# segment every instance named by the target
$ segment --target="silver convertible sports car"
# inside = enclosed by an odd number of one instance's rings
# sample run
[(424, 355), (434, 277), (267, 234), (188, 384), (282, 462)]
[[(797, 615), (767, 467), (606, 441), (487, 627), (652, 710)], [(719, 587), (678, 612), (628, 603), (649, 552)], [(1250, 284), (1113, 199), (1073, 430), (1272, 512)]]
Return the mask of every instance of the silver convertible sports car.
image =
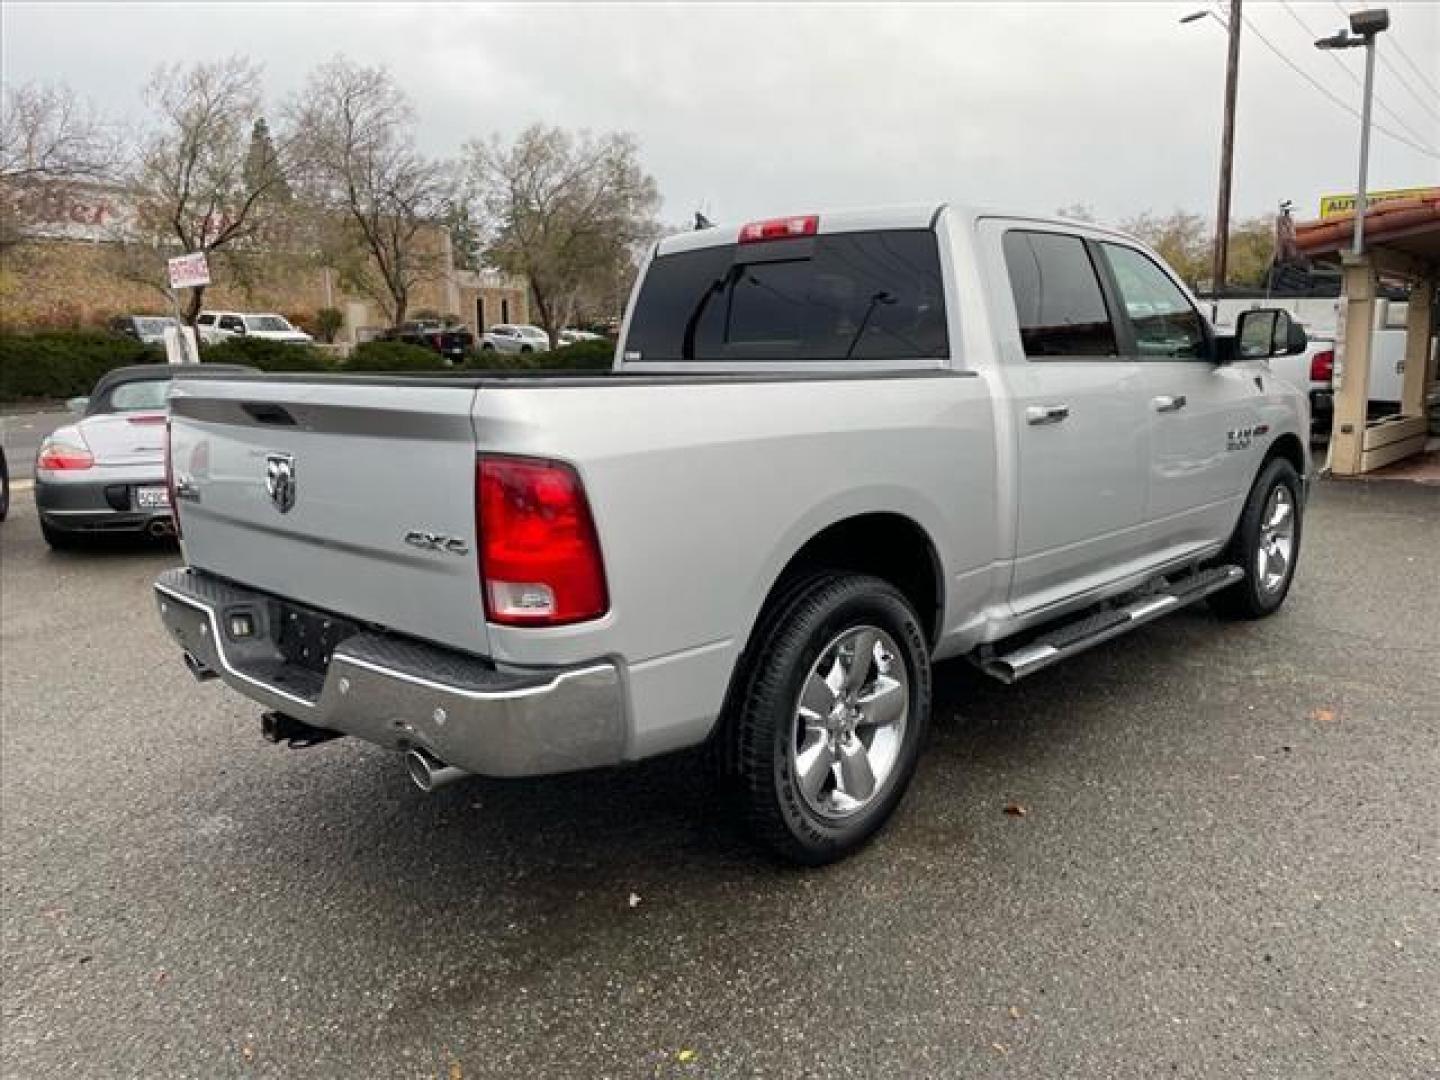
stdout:
[[(174, 535), (164, 464), (168, 392), (174, 369), (167, 364), (121, 367), (102, 376), (88, 398), (71, 399), (70, 406), (80, 419), (57, 429), (41, 443), (36, 457), (34, 495), (44, 539), (55, 549), (70, 548), (98, 534), (145, 533), (158, 537)], [(208, 369), (239, 373), (253, 370), (241, 366), (213, 365)]]

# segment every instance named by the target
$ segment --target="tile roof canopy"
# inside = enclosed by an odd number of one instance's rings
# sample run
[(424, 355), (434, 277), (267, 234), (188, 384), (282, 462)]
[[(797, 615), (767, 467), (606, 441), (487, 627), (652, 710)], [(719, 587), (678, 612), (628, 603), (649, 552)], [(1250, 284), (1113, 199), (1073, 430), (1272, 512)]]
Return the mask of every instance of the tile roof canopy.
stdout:
[[(1428, 260), (1440, 260), (1440, 187), (1429, 189), (1416, 197), (1383, 202), (1368, 208), (1365, 217), (1365, 241), (1367, 246), (1383, 246)], [(1306, 256), (1319, 257), (1340, 253), (1349, 248), (1353, 234), (1355, 214), (1351, 212), (1324, 219), (1298, 223), (1295, 227), (1297, 249)]]

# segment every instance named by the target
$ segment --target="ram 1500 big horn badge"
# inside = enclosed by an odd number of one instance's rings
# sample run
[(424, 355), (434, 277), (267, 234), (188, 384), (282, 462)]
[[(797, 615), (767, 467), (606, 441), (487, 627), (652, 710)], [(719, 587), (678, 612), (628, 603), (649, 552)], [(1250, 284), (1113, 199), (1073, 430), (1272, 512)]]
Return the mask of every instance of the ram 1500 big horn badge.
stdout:
[(933, 206), (792, 216), (671, 236), (653, 247), (633, 292), (611, 373), (579, 376), (178, 375), (172, 392), (168, 470), (186, 564), (156, 581), (159, 612), (197, 678), (217, 677), (262, 705), (265, 734), (301, 746), (348, 734), (400, 752), (425, 790), (472, 773), (511, 778), (614, 765), (705, 744), (742, 823), (784, 857), (812, 865), (850, 853), (889, 818), (912, 778), (931, 714), (933, 661), (964, 656), (998, 680), (1014, 681), (1204, 598), (1225, 617), (1266, 617), (1284, 602), (1299, 556), (1308, 467), (1306, 397), (1270, 372), (1269, 358), (1304, 350), (1304, 333), (1281, 311), (1245, 311), (1231, 336), (1217, 335), (1173, 271), (1137, 240), (1099, 225)]

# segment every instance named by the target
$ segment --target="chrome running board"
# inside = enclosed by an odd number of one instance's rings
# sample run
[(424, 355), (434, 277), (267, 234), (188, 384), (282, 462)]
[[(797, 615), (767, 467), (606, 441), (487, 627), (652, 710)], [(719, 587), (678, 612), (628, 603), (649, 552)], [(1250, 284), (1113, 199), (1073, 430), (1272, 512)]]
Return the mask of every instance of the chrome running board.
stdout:
[(1006, 683), (1011, 683), (1165, 615), (1185, 607), (1241, 580), (1245, 574), (1240, 566), (1225, 565), (1181, 577), (1120, 607), (1108, 608), (1059, 625), (1009, 652), (981, 654), (977, 659), (978, 666), (988, 674)]

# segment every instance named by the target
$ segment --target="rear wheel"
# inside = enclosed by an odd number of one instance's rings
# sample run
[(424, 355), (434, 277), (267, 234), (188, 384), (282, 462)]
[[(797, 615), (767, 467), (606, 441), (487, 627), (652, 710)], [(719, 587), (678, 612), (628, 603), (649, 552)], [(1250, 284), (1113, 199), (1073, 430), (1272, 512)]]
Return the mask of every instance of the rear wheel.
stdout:
[(788, 860), (807, 865), (823, 864), (849, 855), (881, 828), (896, 808), (913, 776), (931, 708), (931, 673), (927, 643), (913, 610), (894, 586), (871, 576), (827, 573), (796, 584), (774, 605), (757, 633), (718, 735), (723, 774), (751, 834)]
[(1290, 461), (1277, 457), (1266, 464), (1257, 478), (1246, 501), (1237, 530), (1221, 560), (1239, 565), (1245, 570), (1245, 577), (1234, 585), (1212, 596), (1209, 602), (1217, 613), (1229, 618), (1255, 619), (1271, 615), (1283, 604), (1292, 582), (1300, 547), (1303, 513), (1300, 478)]

